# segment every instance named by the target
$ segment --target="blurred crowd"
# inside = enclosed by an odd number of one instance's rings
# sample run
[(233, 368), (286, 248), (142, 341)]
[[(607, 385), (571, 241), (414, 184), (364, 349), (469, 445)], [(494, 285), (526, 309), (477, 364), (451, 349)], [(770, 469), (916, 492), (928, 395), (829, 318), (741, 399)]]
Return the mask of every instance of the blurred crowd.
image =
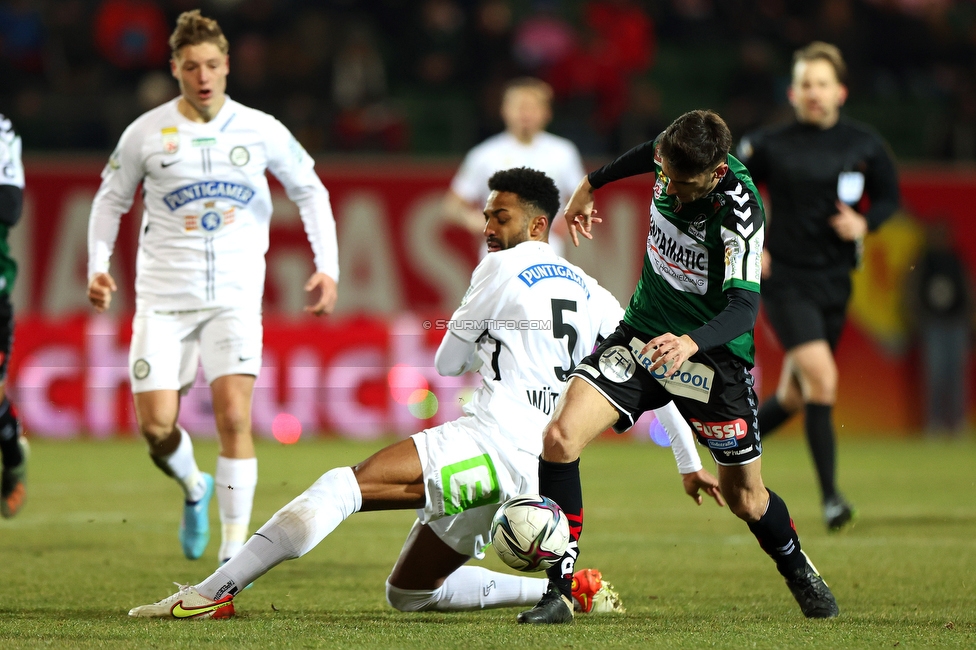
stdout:
[(176, 85), (168, 73), (168, 37), (178, 13), (196, 7), (219, 20), (231, 43), (230, 96), (279, 117), (311, 152), (375, 151), (456, 155), (503, 127), (498, 114), (501, 90), (506, 80), (521, 75), (541, 76), (556, 90), (555, 119), (550, 129), (575, 141), (585, 156), (606, 156), (653, 136), (681, 111), (702, 107), (716, 108), (727, 118), (735, 136), (760, 124), (789, 116), (785, 98), (792, 50), (816, 38), (840, 45), (850, 67), (850, 114), (876, 125), (902, 159), (976, 161), (976, 2), (941, 0), (435, 0), (3, 0), (0, 11), (0, 111), (14, 119), (28, 150), (110, 150), (133, 117), (176, 95)]

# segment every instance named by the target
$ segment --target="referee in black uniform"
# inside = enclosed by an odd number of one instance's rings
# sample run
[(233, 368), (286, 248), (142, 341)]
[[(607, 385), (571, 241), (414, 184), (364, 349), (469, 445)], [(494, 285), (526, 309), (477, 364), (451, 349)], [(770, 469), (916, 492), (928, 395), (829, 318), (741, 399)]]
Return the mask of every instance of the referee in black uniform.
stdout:
[(833, 354), (842, 330), (851, 289), (850, 273), (857, 265), (863, 235), (881, 225), (899, 207), (896, 169), (886, 143), (870, 127), (840, 116), (840, 108), (847, 98), (846, 67), (839, 49), (829, 43), (815, 42), (795, 52), (789, 99), (797, 115), (795, 123), (761, 130), (744, 137), (737, 152), (757, 183), (765, 183), (769, 195), (768, 220), (763, 265), (762, 300), (766, 315), (786, 353), (776, 394), (760, 407), (758, 428), (766, 436), (801, 409), (804, 413), (806, 434), (821, 486), (825, 522), (829, 530), (839, 530), (853, 518), (854, 510), (835, 486), (835, 438), (831, 411), (836, 399), (838, 373)]

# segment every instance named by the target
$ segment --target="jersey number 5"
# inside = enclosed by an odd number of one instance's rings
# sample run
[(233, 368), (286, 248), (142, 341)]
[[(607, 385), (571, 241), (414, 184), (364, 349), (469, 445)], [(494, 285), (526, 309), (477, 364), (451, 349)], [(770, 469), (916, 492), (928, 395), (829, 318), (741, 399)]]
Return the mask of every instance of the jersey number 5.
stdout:
[(555, 374), (560, 381), (565, 381), (569, 373), (573, 368), (573, 354), (579, 338), (578, 333), (574, 327), (563, 320), (563, 311), (577, 312), (577, 305), (575, 301), (559, 299), (551, 299), (553, 317), (552, 328), (554, 338), (559, 339), (567, 337), (567, 346), (570, 362), (568, 368), (554, 367)]

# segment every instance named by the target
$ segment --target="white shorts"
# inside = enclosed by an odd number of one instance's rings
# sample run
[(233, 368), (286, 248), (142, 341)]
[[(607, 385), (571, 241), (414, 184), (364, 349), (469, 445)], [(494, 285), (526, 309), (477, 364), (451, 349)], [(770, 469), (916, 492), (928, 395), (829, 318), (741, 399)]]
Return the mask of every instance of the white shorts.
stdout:
[(429, 525), (442, 541), (458, 553), (481, 559), (490, 540), (490, 524), (500, 504), (517, 495), (538, 492), (538, 455), (511, 446), (499, 435), (487, 430), (472, 417), (466, 417), (412, 435), (423, 468), (426, 502), (425, 508), (417, 511), (420, 522)]
[(138, 393), (156, 390), (179, 390), (185, 393), (195, 380), (198, 366), (201, 362), (208, 385), (218, 377), (235, 374), (258, 376), (261, 365), (263, 328), (259, 311), (246, 311), (229, 308), (217, 308), (179, 312), (161, 312), (153, 311), (137, 312), (133, 320), (129, 359), (129, 370), (132, 393)]

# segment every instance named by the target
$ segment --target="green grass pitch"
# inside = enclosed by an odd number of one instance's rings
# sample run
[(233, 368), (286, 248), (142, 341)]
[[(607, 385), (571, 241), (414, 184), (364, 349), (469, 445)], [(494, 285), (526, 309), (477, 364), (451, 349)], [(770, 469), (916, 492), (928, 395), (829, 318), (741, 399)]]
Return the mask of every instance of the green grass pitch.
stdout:
[[(683, 494), (670, 452), (646, 442), (600, 441), (584, 451), (582, 468), (587, 510), (580, 566), (596, 566), (619, 589), (628, 610), (624, 616), (579, 616), (573, 625), (538, 629), (515, 625), (515, 609), (457, 614), (400, 614), (385, 605), (383, 585), (413, 518), (412, 512), (356, 514), (306, 557), (279, 566), (236, 599), (238, 618), (225, 621), (152, 621), (128, 619), (127, 609), (171, 595), (174, 581), (196, 583), (216, 567), (216, 538), (201, 561), (184, 560), (177, 541), (180, 495), (175, 485), (150, 464), (141, 441), (34, 442), (27, 504), (17, 519), (0, 521), (0, 648), (41, 647), (102, 648), (630, 648), (881, 648), (976, 647), (976, 441), (939, 442), (899, 439), (852, 438), (840, 442), (840, 483), (861, 512), (854, 528), (835, 535), (825, 533), (806, 447), (798, 437), (769, 439), (763, 460), (765, 480), (788, 502), (804, 547), (833, 588), (843, 613), (834, 621), (807, 621), (773, 567), (742, 523), (712, 503), (697, 507)], [(260, 480), (252, 525), (254, 529), (330, 467), (358, 463), (381, 444), (326, 440), (287, 446), (259, 445)], [(197, 443), (200, 467), (212, 470), (216, 447), (211, 443)], [(486, 565), (500, 569), (501, 563), (489, 552)], [(210, 520), (219, 527), (215, 503)]]

